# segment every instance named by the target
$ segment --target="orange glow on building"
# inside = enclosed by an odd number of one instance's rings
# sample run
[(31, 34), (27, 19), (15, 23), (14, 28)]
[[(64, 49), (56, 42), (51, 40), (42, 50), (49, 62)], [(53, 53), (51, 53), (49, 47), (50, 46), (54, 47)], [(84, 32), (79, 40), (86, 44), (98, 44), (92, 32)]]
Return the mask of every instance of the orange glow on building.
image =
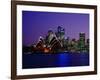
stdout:
[(48, 48), (44, 48), (44, 52), (46, 53), (50, 52), (50, 49)]

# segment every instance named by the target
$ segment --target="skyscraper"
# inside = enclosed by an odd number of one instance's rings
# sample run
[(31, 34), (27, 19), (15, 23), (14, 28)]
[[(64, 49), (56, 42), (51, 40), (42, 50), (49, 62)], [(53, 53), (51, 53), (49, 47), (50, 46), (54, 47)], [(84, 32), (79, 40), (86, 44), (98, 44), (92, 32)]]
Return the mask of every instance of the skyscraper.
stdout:
[(60, 26), (58, 26), (56, 36), (57, 34), (58, 39), (60, 40), (64, 39), (65, 33), (65, 29)]
[(59, 26), (58, 26), (57, 30), (56, 35), (62, 46), (63, 47), (64, 47), (65, 37), (65, 29), (63, 27)]
[(85, 46), (85, 33), (79, 33), (79, 50), (82, 51), (84, 50)]

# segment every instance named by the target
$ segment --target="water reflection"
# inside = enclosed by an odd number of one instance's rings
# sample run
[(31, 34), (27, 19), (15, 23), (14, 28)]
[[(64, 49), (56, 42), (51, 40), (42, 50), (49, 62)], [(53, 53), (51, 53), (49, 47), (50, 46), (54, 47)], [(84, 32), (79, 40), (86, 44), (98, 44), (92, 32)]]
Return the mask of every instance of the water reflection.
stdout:
[(78, 66), (85, 66), (89, 65), (89, 54), (87, 53), (69, 53), (63, 52), (65, 53), (51, 54), (42, 54), (44, 53), (36, 54), (30, 54), (24, 53), (23, 56), (22, 60), (23, 58), (22, 62), (23, 64), (22, 68), (26, 69), (27, 68), (39, 68), (54, 67), (63, 67)]

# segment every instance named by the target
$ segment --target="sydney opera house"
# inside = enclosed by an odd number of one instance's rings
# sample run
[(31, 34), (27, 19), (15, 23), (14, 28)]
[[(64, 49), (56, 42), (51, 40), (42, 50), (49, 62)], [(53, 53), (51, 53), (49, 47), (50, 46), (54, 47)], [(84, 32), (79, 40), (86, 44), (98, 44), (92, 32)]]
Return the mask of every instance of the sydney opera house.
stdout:
[(58, 25), (57, 30), (55, 33), (53, 30), (48, 30), (47, 36), (46, 34), (45, 37), (40, 36), (38, 40), (37, 39), (37, 43), (33, 43), (30, 47), (27, 47), (23, 46), (23, 51), (25, 52), (29, 52), (29, 51), (33, 53), (52, 53), (67, 52), (74, 52), (72, 53), (76, 52), (80, 53), (81, 52), (89, 52), (89, 39), (86, 39), (85, 37), (85, 33), (81, 32), (77, 35), (79, 35), (79, 39), (78, 40), (74, 38), (72, 39), (69, 38), (71, 37), (67, 37), (66, 39), (65, 34), (65, 29), (63, 27), (59, 26)]

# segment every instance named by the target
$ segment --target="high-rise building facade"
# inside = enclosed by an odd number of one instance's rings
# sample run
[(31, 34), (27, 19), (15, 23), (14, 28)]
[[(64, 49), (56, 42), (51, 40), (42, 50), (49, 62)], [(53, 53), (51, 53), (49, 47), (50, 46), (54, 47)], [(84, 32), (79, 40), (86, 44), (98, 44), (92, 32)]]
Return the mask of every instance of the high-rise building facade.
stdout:
[(84, 50), (85, 46), (85, 33), (79, 33), (79, 50), (82, 51)]
[(56, 34), (59, 40), (60, 40), (64, 39), (65, 35), (65, 29), (63, 27), (59, 26), (58, 26)]

